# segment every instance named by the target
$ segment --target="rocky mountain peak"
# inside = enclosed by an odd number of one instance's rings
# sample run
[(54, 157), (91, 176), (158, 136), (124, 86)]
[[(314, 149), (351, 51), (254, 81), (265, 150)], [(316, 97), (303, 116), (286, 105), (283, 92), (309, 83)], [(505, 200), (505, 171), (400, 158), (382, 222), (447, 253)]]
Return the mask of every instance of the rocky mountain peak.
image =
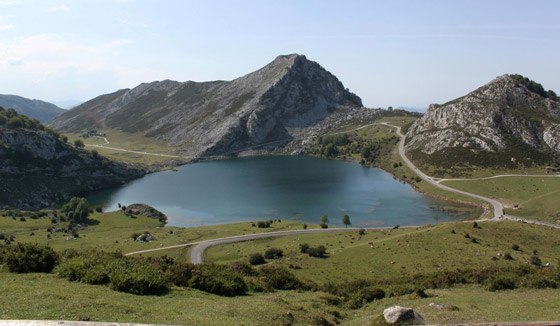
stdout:
[[(274, 148), (284, 145), (294, 139), (294, 134), (302, 134), (327, 121), (332, 125), (344, 122), (347, 117), (364, 117), (376, 113), (362, 107), (361, 99), (350, 91), (332, 74), (318, 64), (299, 54), (281, 55), (260, 69), (231, 81), (195, 82), (190, 81), (182, 83), (168, 80), (142, 84), (132, 89), (101, 96), (85, 103), (51, 122), (50, 126), (64, 132), (79, 132), (85, 129), (117, 129), (125, 132), (138, 133), (168, 143), (187, 155), (196, 157), (221, 154), (271, 142), (275, 143)], [(344, 119), (336, 113), (345, 110)], [(340, 121), (329, 120), (333, 116)]]
[[(559, 137), (560, 133), (560, 106), (553, 91), (545, 91), (542, 85), (520, 75), (502, 75), (464, 96), (441, 105), (430, 105), (424, 116), (416, 121), (408, 130), (407, 149), (419, 156), (448, 154), (452, 151), (461, 152), (467, 155), (504, 152), (514, 147), (519, 148), (526, 146), (527, 151), (553, 152), (560, 153)], [(507, 160), (519, 161), (521, 157), (507, 157)]]

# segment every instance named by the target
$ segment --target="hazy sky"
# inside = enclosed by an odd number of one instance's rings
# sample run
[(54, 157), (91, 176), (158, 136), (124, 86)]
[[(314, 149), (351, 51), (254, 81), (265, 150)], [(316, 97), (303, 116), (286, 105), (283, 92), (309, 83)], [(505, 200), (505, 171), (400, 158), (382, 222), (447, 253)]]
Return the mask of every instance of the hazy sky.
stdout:
[(183, 81), (231, 80), (262, 67), (280, 54), (300, 53), (317, 62), (334, 74), (369, 107), (403, 106), (424, 107), (431, 103), (442, 103), (462, 95), (504, 73), (521, 73), (560, 93), (560, 1), (487, 1), (417, 1), (370, 1), (282, 0), (236, 1), (94, 0), (90, 1), (70, 0), (64, 1), (0, 0), (0, 94), (13, 94), (50, 101), (73, 99), (85, 100), (123, 88), (131, 88), (145, 81), (168, 79)]

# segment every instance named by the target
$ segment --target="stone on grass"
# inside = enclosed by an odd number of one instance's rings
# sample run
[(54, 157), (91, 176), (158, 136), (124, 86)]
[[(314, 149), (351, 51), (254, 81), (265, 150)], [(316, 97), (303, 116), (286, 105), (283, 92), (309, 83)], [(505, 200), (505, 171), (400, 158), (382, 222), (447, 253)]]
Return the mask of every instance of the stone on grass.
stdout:
[(384, 309), (383, 314), (385, 321), (389, 324), (405, 324), (424, 325), (425, 323), (424, 319), (416, 312), (412, 308), (408, 308), (399, 306), (395, 306)]

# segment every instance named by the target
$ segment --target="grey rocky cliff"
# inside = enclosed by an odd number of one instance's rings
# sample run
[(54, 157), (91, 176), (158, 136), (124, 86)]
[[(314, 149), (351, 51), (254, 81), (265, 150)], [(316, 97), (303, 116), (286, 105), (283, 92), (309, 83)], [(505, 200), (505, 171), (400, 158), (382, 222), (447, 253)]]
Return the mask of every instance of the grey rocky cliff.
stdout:
[(79, 132), (89, 129), (116, 129), (127, 132), (138, 132), (178, 148), (178, 152), (193, 158), (227, 154), (257, 146), (266, 151), (282, 148), (296, 148), (309, 137), (341, 125), (370, 121), (377, 115), (377, 111), (363, 108), (360, 98), (348, 91), (337, 78), (315, 62), (308, 60), (305, 56), (293, 54), (279, 57), (261, 69), (231, 81), (195, 82), (183, 82), (165, 81), (142, 84), (132, 90), (124, 90), (102, 96), (87, 102), (50, 122), (50, 126), (62, 132)]
[(473, 153), (493, 152), (497, 153), (506, 149), (509, 140), (513, 139), (521, 142), (536, 150), (560, 152), (559, 138), (560, 134), (560, 109), (557, 101), (538, 94), (530, 90), (510, 75), (503, 75), (465, 96), (441, 105), (431, 104), (423, 117), (414, 122), (407, 132), (407, 140), (406, 148), (411, 151), (415, 150), (428, 154), (433, 154), (448, 148), (463, 148), (468, 149)]
[(79, 150), (65, 143), (47, 131), (41, 130), (31, 130), (23, 128), (8, 128), (0, 125), (0, 204), (27, 210), (34, 210), (62, 203), (74, 196), (83, 196), (93, 191), (116, 186), (133, 179), (143, 176), (145, 171), (119, 163), (116, 163), (100, 156), (95, 156), (85, 150)]

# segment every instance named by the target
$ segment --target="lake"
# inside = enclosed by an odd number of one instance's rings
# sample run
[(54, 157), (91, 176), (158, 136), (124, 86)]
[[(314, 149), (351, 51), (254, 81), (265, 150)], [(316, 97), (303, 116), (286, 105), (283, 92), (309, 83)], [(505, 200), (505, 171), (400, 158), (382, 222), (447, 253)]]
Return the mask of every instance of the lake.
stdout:
[(349, 214), (353, 226), (382, 226), (430, 224), (439, 221), (458, 220), (460, 217), (449, 203), (428, 198), (414, 191), (411, 186), (397, 181), (388, 173), (379, 169), (364, 167), (358, 164), (304, 156), (263, 156), (231, 159), (190, 164), (179, 167), (177, 171), (167, 171), (150, 174), (115, 189), (100, 192), (87, 198), (92, 205), (103, 205), (105, 210), (116, 210), (119, 204), (145, 203), (169, 215), (168, 225), (185, 227), (271, 219), (294, 220), (309, 223), (320, 223), (320, 216), (327, 213), (331, 226), (341, 226), (342, 215)]

